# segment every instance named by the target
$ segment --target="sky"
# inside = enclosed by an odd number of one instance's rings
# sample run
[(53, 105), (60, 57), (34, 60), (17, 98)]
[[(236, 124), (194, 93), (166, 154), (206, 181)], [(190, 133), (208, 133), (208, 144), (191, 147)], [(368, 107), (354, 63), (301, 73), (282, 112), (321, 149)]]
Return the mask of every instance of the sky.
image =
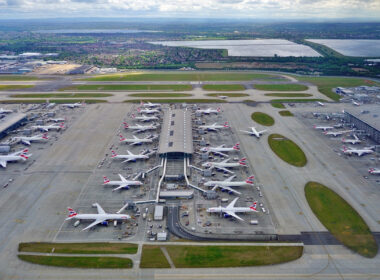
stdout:
[(21, 18), (44, 18), (67, 17), (156, 17), (219, 18), (237, 18), (270, 19), (280, 20), (285, 19), (329, 19), (356, 18), (380, 21), (380, 0), (0, 0), (0, 19)]

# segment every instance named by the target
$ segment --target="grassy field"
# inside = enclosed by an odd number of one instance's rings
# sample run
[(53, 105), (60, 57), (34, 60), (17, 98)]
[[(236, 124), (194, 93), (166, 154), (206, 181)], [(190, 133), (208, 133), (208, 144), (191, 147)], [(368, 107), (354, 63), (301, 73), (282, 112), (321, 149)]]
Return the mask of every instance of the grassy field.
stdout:
[(141, 260), (140, 264), (140, 268), (170, 268), (170, 265), (161, 250), (159, 246), (147, 245), (143, 245), (142, 252)]
[(203, 89), (209, 91), (240, 91), (245, 90), (245, 87), (243, 85), (237, 84), (225, 84), (223, 85), (203, 85)]
[(271, 134), (268, 138), (268, 143), (274, 153), (283, 160), (288, 163), (294, 166), (298, 167), (302, 167), (306, 165), (307, 159), (304, 153), (300, 147), (292, 141), (279, 134)]
[(115, 74), (111, 75), (103, 75), (85, 79), (89, 81), (247, 81), (255, 79), (260, 79), (269, 80), (278, 77), (280, 77), (276, 75), (267, 74), (251, 73), (232, 73), (228, 72), (224, 73), (202, 72), (176, 73), (169, 73), (165, 72), (159, 73), (146, 73), (140, 72), (142, 73)]
[(33, 85), (0, 85), (0, 91), (14, 90), (21, 89), (32, 88), (35, 86)]
[[(226, 103), (226, 101), (225, 100), (213, 99), (142, 99), (143, 102), (147, 102), (164, 103), (191, 103), (189, 104), (198, 103)], [(123, 102), (130, 103), (140, 103), (140, 99), (138, 100), (126, 100)]]
[(113, 95), (114, 94), (96, 93), (47, 93), (39, 93), (33, 94), (35, 93), (32, 93), (28, 94), (14, 94), (9, 97), (16, 98), (80, 98), (99, 97), (108, 97)]
[(282, 109), (286, 108), (285, 105), (281, 104), (283, 103), (277, 102), (271, 102), (272, 107), (280, 109)]
[(152, 97), (156, 98), (175, 97), (188, 97), (192, 96), (192, 94), (180, 93), (133, 93), (128, 95), (128, 96), (139, 97)]
[(273, 103), (299, 103), (316, 102), (318, 101), (323, 102), (328, 102), (327, 100), (321, 99), (274, 99), (270, 101)]
[(207, 95), (205, 96), (216, 97), (222, 96), (233, 97), (242, 97), (249, 96), (249, 94), (241, 93), (209, 93), (204, 95)]
[[(84, 101), (84, 102), (89, 104), (94, 103), (104, 103), (108, 102), (106, 100), (96, 99), (50, 99), (49, 102), (52, 103), (62, 104), (63, 103), (73, 103), (80, 102)], [(0, 103), (7, 104), (20, 104), (18, 103), (33, 104), (46, 103), (47, 99), (9, 99), (7, 100), (0, 100)]]
[(321, 93), (335, 101), (339, 101), (341, 97), (333, 91), (333, 88), (340, 87), (354, 87), (364, 85), (371, 86), (375, 85), (379, 86), (380, 84), (373, 81), (361, 78), (339, 77), (303, 77), (293, 76), (300, 81), (310, 82), (318, 87), (318, 89)]
[(133, 264), (132, 260), (127, 258), (109, 257), (75, 257), (53, 256), (27, 255), (18, 255), (18, 258), (24, 261), (29, 262), (35, 264), (51, 266), (65, 267), (72, 268), (132, 268)]
[(18, 75), (0, 75), (0, 81), (32, 81), (39, 80), (39, 78), (37, 77), (32, 76)]
[(267, 114), (260, 112), (253, 112), (251, 116), (252, 120), (262, 125), (267, 126), (272, 126), (274, 123), (275, 122), (273, 118)]
[(135, 90), (162, 90), (183, 91), (187, 91), (192, 90), (192, 86), (190, 85), (182, 85), (178, 84), (168, 85), (156, 85), (142, 84), (136, 85), (132, 84), (134, 85), (82, 85), (72, 86), (60, 89), (61, 90), (84, 90), (88, 91), (97, 90), (107, 91), (118, 90), (120, 91), (125, 90), (130, 91)]
[(296, 84), (255, 84), (254, 87), (256, 89), (266, 91), (304, 91), (308, 89), (308, 87), (304, 85)]
[(279, 111), (279, 114), (282, 116), (286, 116), (286, 117), (290, 116), (294, 116), (293, 113), (289, 112), (291, 111), (285, 110), (281, 110), (283, 111)]
[(18, 248), (19, 252), (29, 252), (50, 253), (54, 252), (55, 253), (78, 254), (137, 254), (137, 245), (128, 243), (55, 243), (33, 242), (29, 243), (20, 243)]
[(323, 185), (316, 182), (308, 182), (305, 186), (305, 195), (311, 209), (321, 222), (339, 241), (352, 250), (365, 257), (372, 258), (376, 256), (378, 249), (376, 242), (370, 230), (365, 222), (357, 212), (345, 200), (332, 190)]
[(278, 97), (309, 97), (313, 96), (312, 94), (300, 93), (269, 93), (265, 94), (265, 96)]
[(303, 246), (247, 246), (219, 246), (166, 246), (168, 252), (176, 268), (196, 268), (219, 267), (238, 267), (251, 266), (270, 265), (287, 262), (300, 258), (303, 252)]

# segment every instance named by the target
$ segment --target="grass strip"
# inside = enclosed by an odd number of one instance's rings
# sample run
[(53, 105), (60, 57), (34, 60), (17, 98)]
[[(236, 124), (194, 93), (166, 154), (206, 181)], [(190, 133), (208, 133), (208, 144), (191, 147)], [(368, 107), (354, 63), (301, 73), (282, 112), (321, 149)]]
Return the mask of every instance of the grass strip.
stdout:
[(297, 167), (302, 167), (306, 165), (307, 159), (304, 153), (300, 147), (295, 143), (291, 140), (279, 134), (271, 134), (268, 138), (268, 143), (273, 152), (280, 158), (287, 163)]
[(204, 95), (207, 95), (205, 96), (216, 97), (224, 96), (231, 97), (242, 97), (249, 96), (249, 94), (243, 93), (209, 93)]
[(269, 93), (265, 94), (265, 96), (278, 97), (309, 97), (313, 96), (312, 94), (300, 93)]
[(272, 104), (275, 103), (299, 103), (316, 102), (318, 101), (323, 102), (328, 102), (327, 100), (321, 99), (274, 99), (270, 101)]
[(165, 256), (162, 252), (159, 246), (149, 245), (143, 245), (142, 252), (142, 254), (140, 264), (140, 268), (170, 268), (170, 265), (167, 260)]
[(128, 96), (137, 97), (151, 97), (155, 98), (170, 97), (188, 97), (192, 96), (192, 94), (180, 93), (133, 93), (128, 95)]
[(33, 85), (0, 85), (0, 91), (12, 90), (21, 89), (33, 88), (35, 86)]
[(254, 112), (253, 114), (252, 112), (251, 119), (254, 121), (262, 125), (266, 126), (270, 126), (274, 125), (275, 122), (273, 118), (269, 115), (262, 112)]
[(378, 250), (378, 246), (369, 228), (365, 222), (355, 209), (350, 206), (346, 201), (335, 192), (322, 184), (315, 182), (308, 182), (305, 186), (305, 196), (313, 212), (324, 226), (342, 243), (353, 251), (367, 258), (372, 258), (376, 256)]
[(266, 91), (304, 91), (308, 89), (308, 87), (304, 85), (296, 84), (255, 84), (254, 87), (256, 89)]
[(113, 85), (80, 85), (72, 86), (60, 89), (60, 90), (64, 91), (65, 90), (85, 90), (89, 91), (94, 90), (100, 90), (104, 91), (115, 90), (130, 90), (128, 91), (135, 90), (162, 90), (183, 91), (187, 91), (192, 90), (192, 86), (190, 85), (183, 85), (177, 84), (169, 85), (171, 84), (165, 85), (160, 84), (158, 85), (141, 84), (137, 85), (133, 84), (121, 85), (115, 85), (111, 84)]
[(18, 75), (0, 75), (0, 81), (32, 81), (39, 80), (39, 78), (37, 77), (32, 76)]
[[(49, 102), (52, 103), (62, 104), (63, 103), (72, 103), (79, 102), (83, 101), (88, 104), (95, 103), (104, 103), (108, 102), (106, 100), (96, 99), (49, 99)], [(29, 104), (35, 104), (46, 103), (47, 99), (10, 99), (6, 100), (0, 100), (0, 103), (5, 104), (18, 104), (22, 103)]]
[(79, 98), (98, 97), (106, 97), (113, 96), (113, 94), (99, 93), (49, 93), (40, 93), (36, 94), (32, 93), (28, 94), (14, 94), (10, 96), (13, 98)]
[[(146, 102), (165, 103), (188, 103), (192, 104), (195, 103), (226, 103), (226, 101), (225, 100), (213, 99), (144, 99), (141, 101)], [(133, 99), (135, 100), (126, 100), (123, 102), (130, 103), (140, 103), (140, 98), (139, 100)]]
[(294, 116), (294, 114), (287, 110), (281, 110), (283, 111), (279, 111), (279, 113), (281, 116), (290, 117), (290, 116)]
[(271, 102), (272, 107), (280, 109), (282, 109), (286, 108), (285, 105), (281, 104), (283, 103), (277, 102)]
[(223, 84), (221, 85), (203, 85), (203, 89), (209, 91), (240, 91), (245, 90), (245, 87), (243, 85), (237, 84)]

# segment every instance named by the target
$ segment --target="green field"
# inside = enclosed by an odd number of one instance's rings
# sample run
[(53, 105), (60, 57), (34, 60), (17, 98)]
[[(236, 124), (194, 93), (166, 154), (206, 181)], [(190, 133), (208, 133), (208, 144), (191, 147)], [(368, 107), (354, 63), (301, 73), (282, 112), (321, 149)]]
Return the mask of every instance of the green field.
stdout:
[(32, 93), (28, 94), (14, 94), (9, 97), (16, 98), (80, 98), (99, 97), (108, 97), (113, 95), (114, 94), (96, 93), (47, 93), (39, 93), (33, 94), (35, 93)]
[(276, 78), (280, 77), (276, 75), (253, 73), (232, 73), (228, 72), (224, 73), (202, 72), (178, 73), (169, 73), (165, 72), (159, 73), (145, 73), (140, 73), (117, 74), (109, 75), (103, 75), (85, 79), (89, 81), (247, 81), (255, 79), (262, 79), (266, 80)]
[(275, 103), (299, 103), (316, 102), (318, 101), (323, 102), (328, 102), (327, 100), (321, 99), (274, 99), (270, 101), (272, 104)]
[(76, 257), (54, 256), (28, 255), (18, 255), (18, 258), (24, 261), (29, 262), (35, 264), (51, 266), (65, 267), (72, 268), (120, 268), (132, 268), (133, 264), (132, 260), (127, 258), (109, 257)]
[(133, 93), (128, 95), (128, 96), (135, 97), (147, 97), (160, 98), (171, 97), (187, 97), (192, 96), (192, 94), (182, 93)]
[(20, 243), (18, 248), (19, 252), (29, 252), (50, 253), (54, 252), (55, 253), (78, 254), (137, 254), (137, 245), (129, 243), (65, 243), (56, 243), (34, 242), (28, 243)]
[(159, 246), (147, 245), (143, 245), (142, 252), (141, 260), (140, 264), (140, 268), (170, 268), (170, 265), (167, 260), (165, 256), (162, 252)]
[(271, 134), (268, 138), (268, 143), (273, 152), (280, 158), (284, 161), (294, 166), (298, 167), (302, 167), (306, 165), (307, 159), (304, 153), (300, 147), (292, 141), (279, 134)]
[(18, 75), (0, 75), (0, 81), (32, 81), (39, 80), (39, 78), (37, 77), (32, 76)]
[(365, 257), (372, 258), (376, 256), (378, 249), (377, 244), (368, 226), (355, 209), (350, 206), (345, 200), (332, 190), (323, 185), (316, 182), (308, 182), (305, 186), (305, 195), (311, 209), (321, 222), (339, 241), (352, 250)]
[(330, 98), (335, 101), (339, 101), (341, 97), (333, 91), (333, 88), (340, 87), (354, 87), (364, 85), (371, 86), (375, 85), (379, 86), (380, 84), (373, 81), (362, 78), (328, 77), (303, 77), (293, 76), (300, 81), (310, 82), (318, 87), (319, 92)]
[(291, 112), (287, 110), (282, 110), (284, 111), (279, 111), (279, 114), (282, 116), (287, 116), (285, 117), (290, 116), (294, 116), (292, 112), (291, 114)]
[(21, 89), (33, 88), (35, 86), (33, 85), (0, 85), (0, 91), (14, 90)]
[(213, 85), (209, 84), (211, 85), (203, 85), (203, 89), (209, 91), (240, 91), (245, 90), (245, 87), (243, 85), (237, 84), (231, 84), (217, 85)]
[(270, 265), (288, 262), (300, 258), (303, 252), (303, 246), (217, 246), (166, 246), (168, 252), (176, 268), (198, 268), (221, 267), (236, 267), (253, 266)]
[(283, 103), (277, 102), (271, 102), (272, 107), (280, 109), (282, 109), (286, 108), (285, 105), (281, 104)]
[(242, 97), (249, 96), (249, 94), (241, 93), (209, 93), (204, 95), (207, 95), (205, 96), (216, 97), (222, 96), (233, 97)]
[(265, 96), (278, 97), (309, 97), (313, 96), (312, 94), (300, 93), (266, 93)]
[[(84, 101), (84, 102), (89, 104), (94, 103), (104, 103), (108, 102), (106, 100), (96, 99), (50, 99), (49, 102), (52, 103), (62, 104), (63, 103), (73, 103), (80, 102)], [(33, 104), (46, 103), (47, 99), (8, 99), (6, 100), (0, 100), (0, 103), (7, 104), (20, 104), (18, 103)]]
[[(226, 103), (226, 101), (225, 100), (211, 99), (142, 99), (143, 102), (147, 102), (164, 103), (188, 103), (192, 104), (197, 103)], [(126, 100), (123, 102), (130, 103), (140, 103), (140, 98), (139, 100), (133, 99), (135, 100)]]
[(266, 91), (304, 91), (308, 89), (308, 87), (304, 85), (296, 84), (255, 84), (254, 87), (256, 89)]
[(192, 90), (192, 86), (190, 85), (182, 85), (176, 84), (170, 85), (156, 85), (142, 84), (136, 85), (132, 84), (134, 85), (82, 85), (72, 86), (60, 89), (61, 90), (84, 90), (88, 91), (97, 90), (108, 91), (117, 90), (121, 91), (126, 90), (124, 91), (153, 90), (162, 90), (183, 91), (187, 91)]
[(262, 125), (267, 126), (272, 126), (274, 123), (275, 122), (273, 118), (267, 114), (260, 112), (254, 112), (253, 114), (252, 112), (251, 119), (254, 121)]

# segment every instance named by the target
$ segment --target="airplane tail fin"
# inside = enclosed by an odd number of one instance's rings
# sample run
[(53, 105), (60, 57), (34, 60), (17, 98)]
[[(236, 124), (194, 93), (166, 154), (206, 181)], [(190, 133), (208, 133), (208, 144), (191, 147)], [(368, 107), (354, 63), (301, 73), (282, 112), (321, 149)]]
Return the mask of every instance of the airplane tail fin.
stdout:
[(124, 128), (128, 128), (129, 127), (128, 123), (124, 122), (123, 121), (124, 127)]
[(102, 183), (106, 184), (110, 182), (110, 180), (105, 176), (103, 176), (104, 182)]
[(229, 128), (229, 126), (228, 122), (225, 122), (223, 126), (226, 128)]
[(47, 140), (48, 138), (47, 133), (44, 133), (42, 136), (42, 138)]
[(241, 144), (237, 143), (233, 146), (234, 151), (235, 150), (240, 151), (240, 146), (239, 145)]
[(241, 158), (243, 159), (239, 160), (239, 164), (245, 166), (247, 166), (246, 159), (247, 158)]
[(131, 114), (131, 116), (134, 120), (136, 118), (135, 114)]
[(24, 154), (24, 153), (19, 156), (25, 159), (25, 160), (29, 158), (30, 155)]
[(58, 126), (63, 129), (64, 127), (64, 122), (63, 122)]
[(221, 110), (221, 108), (219, 106), (217, 109), (217, 112), (220, 112)]
[(371, 173), (374, 171), (374, 168), (369, 168), (368, 172)]
[(329, 132), (325, 131), (323, 133), (324, 135), (328, 135), (326, 134)]
[(254, 176), (249, 176), (246, 180), (245, 182), (249, 184), (253, 184), (253, 182)]
[(141, 108), (137, 108), (137, 111), (140, 112), (141, 112)]
[(140, 106), (143, 106), (144, 104), (145, 103), (141, 100), (140, 102)]
[(255, 201), (249, 208), (254, 211), (257, 211), (257, 202)]
[(314, 130), (316, 127), (316, 125), (313, 125)]
[(112, 158), (117, 156), (117, 153), (116, 155), (115, 151), (112, 150), (111, 152), (111, 156)]
[(119, 138), (120, 136), (120, 141), (126, 140), (125, 139), (120, 133)]
[(68, 207), (69, 214), (67, 219), (66, 220), (70, 219), (76, 216), (77, 214), (77, 212), (72, 209), (73, 208)]

